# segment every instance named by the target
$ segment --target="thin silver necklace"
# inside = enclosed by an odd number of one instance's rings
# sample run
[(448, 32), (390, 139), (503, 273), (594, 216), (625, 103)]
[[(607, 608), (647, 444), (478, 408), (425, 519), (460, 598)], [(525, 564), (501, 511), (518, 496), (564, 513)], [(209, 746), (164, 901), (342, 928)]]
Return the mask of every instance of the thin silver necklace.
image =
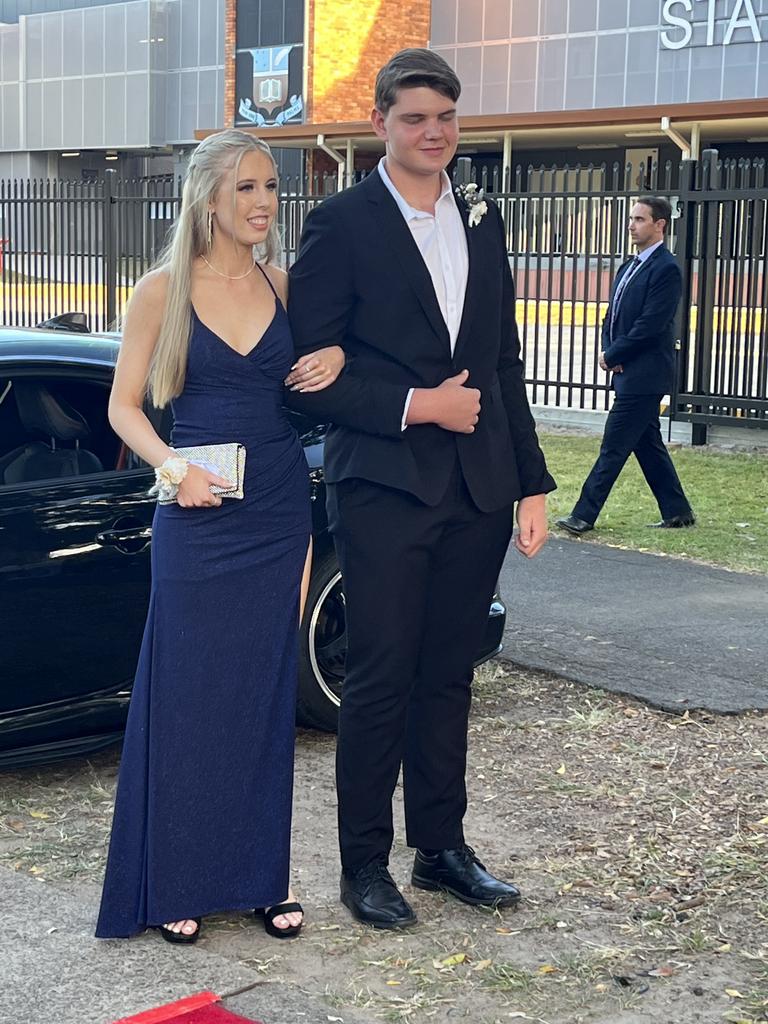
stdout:
[(229, 275), (215, 268), (203, 254), (202, 257), (207, 266), (215, 273), (229, 280), (238, 280), (243, 279), (249, 275), (254, 269), (256, 265), (256, 260), (252, 263), (251, 267), (244, 273), (237, 275)]

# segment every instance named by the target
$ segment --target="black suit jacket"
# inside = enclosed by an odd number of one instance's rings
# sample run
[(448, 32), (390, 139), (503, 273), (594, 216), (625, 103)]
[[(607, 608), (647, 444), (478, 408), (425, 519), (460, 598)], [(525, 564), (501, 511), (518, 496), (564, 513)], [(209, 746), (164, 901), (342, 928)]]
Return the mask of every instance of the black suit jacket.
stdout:
[(602, 327), (602, 347), (608, 367), (622, 365), (623, 373), (613, 375), (612, 384), (618, 394), (663, 394), (671, 392), (674, 383), (675, 357), (674, 320), (682, 289), (681, 271), (674, 257), (665, 246), (660, 246), (637, 270), (627, 284), (622, 295), (611, 338), (610, 322), (616, 288), (631, 264), (627, 261), (618, 271), (613, 285), (609, 307)]
[[(343, 374), (326, 390), (312, 394), (288, 393), (288, 404), (318, 421), (331, 422), (325, 445), (325, 475), (330, 484), (349, 478), (362, 478), (411, 493), (427, 505), (437, 505), (445, 493), (457, 456), (469, 491), (480, 510), (494, 511), (522, 497), (555, 489), (539, 447), (525, 389), (515, 317), (515, 299), (500, 213), (492, 202), (478, 226), (468, 227), (466, 206), (459, 202), (468, 241), (469, 269), (464, 311), (454, 355), (428, 270), (405, 220), (376, 170), (357, 185), (323, 201), (306, 219), (298, 258), (290, 272), (289, 314), (298, 355), (326, 345), (341, 345), (348, 360)], [(455, 434), (430, 424), (400, 427), (409, 388), (431, 388), (465, 368), (469, 370), (469, 385), (480, 389), (482, 408), (474, 434)]]

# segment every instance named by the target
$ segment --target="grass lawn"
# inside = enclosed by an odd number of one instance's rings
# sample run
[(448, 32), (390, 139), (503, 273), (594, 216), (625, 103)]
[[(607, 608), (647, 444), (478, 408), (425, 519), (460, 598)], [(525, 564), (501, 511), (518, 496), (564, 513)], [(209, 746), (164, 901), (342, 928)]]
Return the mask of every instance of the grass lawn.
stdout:
[[(738, 570), (768, 572), (768, 454), (714, 451), (680, 447), (672, 450), (671, 455), (697, 518), (694, 528), (674, 530), (651, 530), (646, 525), (659, 519), (658, 508), (634, 458), (626, 464), (587, 542), (599, 541), (640, 550), (688, 557)], [(540, 432), (540, 440), (559, 489), (549, 499), (550, 522), (571, 512), (582, 485), (598, 453), (601, 438)], [(567, 536), (555, 527), (556, 534)]]

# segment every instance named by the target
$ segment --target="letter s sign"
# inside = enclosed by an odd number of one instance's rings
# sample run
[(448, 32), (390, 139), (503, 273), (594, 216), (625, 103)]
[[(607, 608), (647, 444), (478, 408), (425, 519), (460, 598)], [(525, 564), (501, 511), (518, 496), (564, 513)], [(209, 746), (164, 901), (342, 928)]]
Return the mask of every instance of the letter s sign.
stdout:
[(683, 36), (676, 38), (672, 38), (668, 30), (663, 31), (661, 37), (663, 46), (668, 49), (675, 50), (683, 48), (689, 44), (693, 35), (693, 28), (691, 22), (677, 14), (672, 13), (676, 6), (681, 5), (690, 15), (693, 10), (692, 0), (665, 0), (663, 11), (663, 19), (669, 25), (675, 26), (683, 30)]

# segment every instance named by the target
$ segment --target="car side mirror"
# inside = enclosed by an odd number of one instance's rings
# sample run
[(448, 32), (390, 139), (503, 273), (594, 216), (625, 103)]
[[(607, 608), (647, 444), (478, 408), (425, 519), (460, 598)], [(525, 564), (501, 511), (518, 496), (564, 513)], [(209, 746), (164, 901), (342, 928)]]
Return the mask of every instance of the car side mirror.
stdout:
[(38, 327), (51, 329), (68, 331), (78, 333), (90, 333), (90, 329), (87, 316), (84, 312), (69, 312), (57, 315), (42, 322), (37, 325)]

